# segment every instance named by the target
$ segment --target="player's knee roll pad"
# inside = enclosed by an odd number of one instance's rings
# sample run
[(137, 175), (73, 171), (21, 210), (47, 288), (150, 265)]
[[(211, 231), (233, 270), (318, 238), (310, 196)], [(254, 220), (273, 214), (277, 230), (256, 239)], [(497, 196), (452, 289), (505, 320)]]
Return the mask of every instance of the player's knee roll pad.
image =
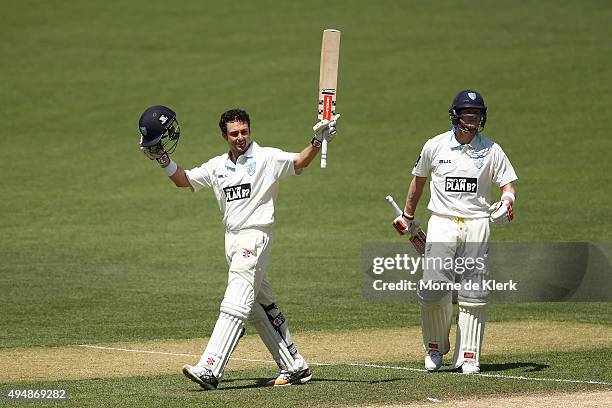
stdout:
[(477, 305), (488, 304), (491, 292), (489, 285), (490, 283), (490, 276), (488, 270), (485, 268), (471, 268), (463, 273), (460, 278), (461, 288), (458, 292), (458, 300), (460, 304), (465, 303), (469, 306), (470, 304)]
[(458, 291), (458, 302), (460, 305), (464, 304), (468, 306), (472, 305), (475, 306), (485, 306), (489, 303), (490, 297), (490, 290), (467, 290), (463, 289), (466, 283), (462, 282), (462, 289)]
[[(448, 304), (446, 303), (451, 303), (452, 297), (451, 290), (422, 289), (420, 286), (417, 291), (417, 295), (419, 304), (427, 306), (429, 305), (433, 307)], [(438, 282), (433, 282), (434, 284)]]
[(246, 321), (251, 313), (254, 301), (254, 290), (252, 285), (240, 279), (232, 279), (229, 283), (220, 307), (221, 312), (237, 318), (244, 322)]

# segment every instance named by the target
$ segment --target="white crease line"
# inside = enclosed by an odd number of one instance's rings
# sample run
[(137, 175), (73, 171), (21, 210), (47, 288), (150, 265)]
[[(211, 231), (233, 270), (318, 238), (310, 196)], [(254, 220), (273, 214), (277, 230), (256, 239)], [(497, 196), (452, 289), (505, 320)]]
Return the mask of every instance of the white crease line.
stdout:
[[(471, 374), (468, 376), (474, 376), (517, 380), (553, 382), (572, 383), (606, 385), (612, 385), (612, 383), (592, 380), (578, 380), (551, 378), (530, 377), (495, 374), (480, 373), (478, 374)], [(367, 368), (373, 368), (419, 372), (427, 372), (427, 370), (407, 367), (379, 365), (363, 363), (340, 363), (336, 364), (330, 363), (325, 363), (309, 362), (309, 365), (320, 366), (349, 366)], [(180, 356), (199, 357), (200, 355), (181, 353), (174, 353), (166, 352), (119, 348), (90, 345), (76, 345), (79, 347), (91, 348), (105, 350), (130, 352), (135, 353), (152, 354), (176, 356)], [(232, 360), (251, 362), (276, 364), (274, 361), (253, 359), (237, 358), (231, 357)], [(450, 374), (463, 375), (463, 374), (451, 372), (442, 372)]]
[(612, 385), (611, 383), (604, 382), (600, 381), (590, 380), (578, 380), (564, 379), (548, 378), (528, 377), (520, 376), (504, 375), (494, 374), (480, 373), (476, 376), (486, 377), (499, 378), (512, 379), (523, 380), (542, 381), (557, 382), (576, 383), (591, 384), (608, 385)]
[(121, 351), (138, 353), (151, 354), (169, 355), (176, 356), (197, 356), (193, 354), (174, 353), (155, 351), (138, 350), (132, 349), (119, 348), (107, 347), (91, 345), (78, 345), (78, 347), (82, 347), (98, 349), (106, 350)]

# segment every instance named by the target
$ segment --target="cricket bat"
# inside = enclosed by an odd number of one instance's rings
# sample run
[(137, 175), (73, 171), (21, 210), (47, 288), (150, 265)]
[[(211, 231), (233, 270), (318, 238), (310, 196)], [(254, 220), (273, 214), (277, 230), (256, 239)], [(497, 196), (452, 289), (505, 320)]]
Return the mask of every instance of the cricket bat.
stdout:
[[(325, 29), (323, 33), (321, 50), (320, 69), (319, 87), (318, 110), (318, 120), (326, 119), (331, 121), (336, 118), (336, 108), (337, 82), (339, 55), (340, 37), (341, 31), (333, 29)], [(321, 168), (327, 168), (327, 141), (325, 138), (322, 143), (321, 154)]]
[[(417, 231), (417, 234), (409, 238), (411, 242), (416, 250), (420, 255), (424, 255), (425, 251), (426, 240), (427, 238), (425, 232), (419, 227)], [(398, 216), (404, 213), (399, 207), (395, 201), (392, 196), (388, 195), (386, 199), (391, 205), (394, 209), (397, 216)]]

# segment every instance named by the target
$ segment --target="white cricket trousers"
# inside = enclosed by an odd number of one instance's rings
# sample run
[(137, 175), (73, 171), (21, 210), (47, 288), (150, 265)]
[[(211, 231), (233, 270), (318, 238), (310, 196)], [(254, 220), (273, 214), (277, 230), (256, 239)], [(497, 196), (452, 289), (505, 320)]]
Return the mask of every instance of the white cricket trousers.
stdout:
[(221, 304), (219, 317), (207, 346), (198, 364), (208, 366), (216, 377), (220, 379), (229, 358), (237, 344), (247, 320), (253, 322), (264, 343), (281, 369), (293, 372), (304, 369), (307, 365), (293, 344), (285, 318), (275, 304), (271, 288), (266, 273), (271, 251), (272, 241), (271, 228), (250, 228), (234, 232), (227, 232), (225, 236), (225, 245), (226, 257), (229, 267), (227, 288)]

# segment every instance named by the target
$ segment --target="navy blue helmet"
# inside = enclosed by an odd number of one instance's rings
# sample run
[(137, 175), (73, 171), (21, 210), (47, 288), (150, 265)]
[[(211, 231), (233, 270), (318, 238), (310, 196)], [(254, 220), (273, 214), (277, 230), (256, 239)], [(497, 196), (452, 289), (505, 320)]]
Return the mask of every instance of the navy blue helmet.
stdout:
[(142, 147), (151, 147), (160, 144), (167, 153), (172, 153), (176, 147), (180, 136), (180, 128), (175, 112), (166, 106), (157, 105), (147, 108), (142, 114), (139, 121), (139, 127), (141, 135), (141, 141), (140, 143)]
[(462, 110), (470, 108), (479, 109), (481, 113), (480, 128), (484, 128), (486, 121), (487, 108), (483, 98), (477, 91), (471, 90), (463, 90), (456, 95), (449, 110), (450, 118), (453, 126), (457, 126), (459, 123), (459, 117)]

